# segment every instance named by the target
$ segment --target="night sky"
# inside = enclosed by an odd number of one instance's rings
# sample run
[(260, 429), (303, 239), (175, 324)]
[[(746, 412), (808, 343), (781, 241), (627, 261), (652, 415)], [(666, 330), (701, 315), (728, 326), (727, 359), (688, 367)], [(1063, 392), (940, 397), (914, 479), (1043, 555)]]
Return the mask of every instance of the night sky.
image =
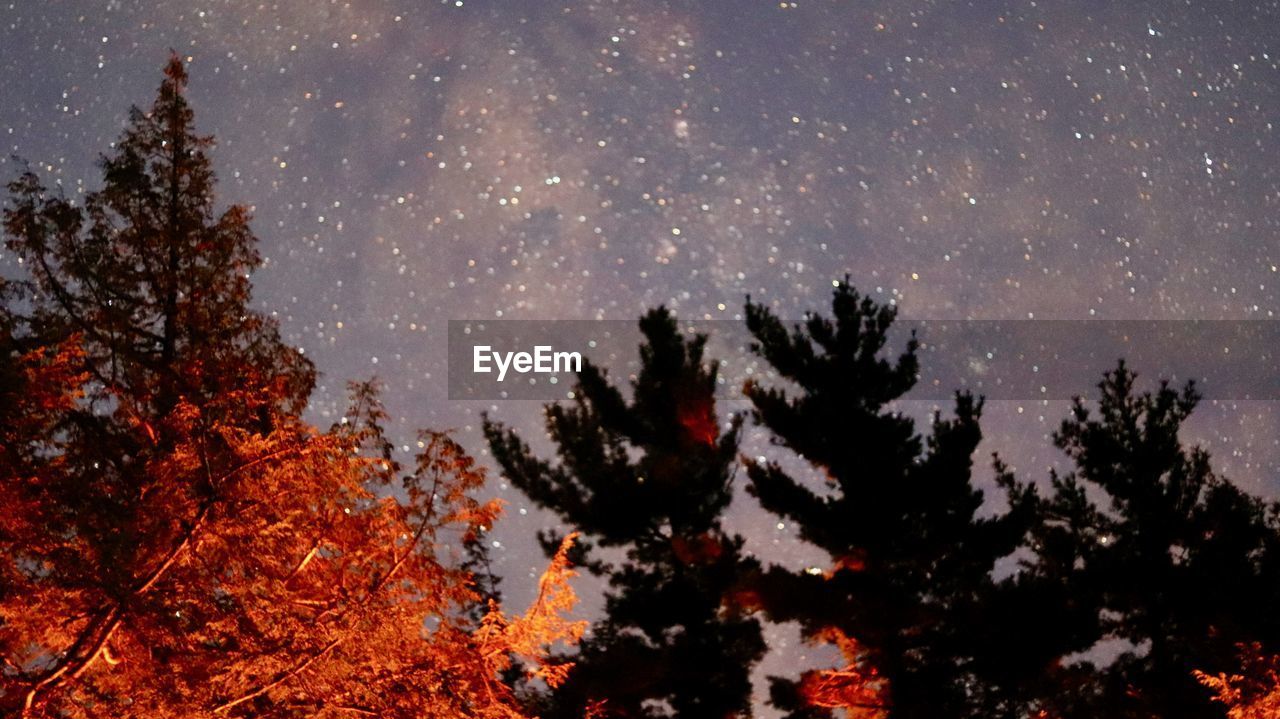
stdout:
[[(72, 196), (98, 186), (93, 160), (120, 133), (129, 104), (149, 105), (171, 47), (190, 61), (192, 99), (201, 131), (215, 134), (221, 201), (251, 204), (267, 265), (255, 276), (256, 300), (323, 371), (313, 417), (324, 425), (340, 414), (345, 380), (380, 376), (401, 437), (417, 426), (452, 427), (477, 454), (479, 410), (538, 434), (537, 402), (450, 402), (445, 391), (444, 336), (447, 319), (629, 319), (660, 303), (691, 319), (734, 319), (748, 293), (789, 317), (827, 306), (832, 279), (841, 277), (912, 318), (1059, 319), (1273, 319), (1280, 306), (1280, 4), (1232, 2), (745, 2), (401, 2), (286, 0), (275, 2), (51, 3), (10, 0), (0, 10), (0, 175), (17, 175), (16, 154)], [(1280, 416), (1268, 401), (1203, 404), (1190, 428), (1223, 473), (1254, 493), (1280, 494)], [(1066, 402), (1004, 401), (987, 407), (987, 449), (1005, 454), (1023, 479), (1043, 479), (1058, 457), (1046, 438), (1065, 415)], [(492, 540), (510, 599), (522, 604), (543, 561), (531, 533), (546, 522), (515, 490), (496, 483), (509, 515)], [(809, 561), (790, 533), (742, 497), (730, 518), (755, 551), (778, 563)]]

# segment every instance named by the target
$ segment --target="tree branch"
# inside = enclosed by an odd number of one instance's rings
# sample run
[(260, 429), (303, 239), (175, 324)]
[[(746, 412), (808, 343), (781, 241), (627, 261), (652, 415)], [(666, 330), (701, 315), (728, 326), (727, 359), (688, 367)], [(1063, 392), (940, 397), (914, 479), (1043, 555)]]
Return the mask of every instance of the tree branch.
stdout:
[[(431, 526), (435, 513), (434, 503), (439, 489), (440, 480), (437, 476), (433, 482), (425, 515), (408, 548), (396, 559), (383, 577), (376, 581), (362, 600), (343, 609), (334, 620), (339, 621), (356, 609), (366, 606), (387, 583), (415, 550), (418, 543)], [(215, 713), (224, 712), (242, 703), (260, 696), (304, 671), (347, 638), (351, 628), (347, 628), (318, 652), (303, 660), (274, 680), (235, 699), (223, 703), (213, 708)]]
[(238, 705), (256, 698), (264, 694), (305, 670), (314, 663), (322, 658), (343, 640), (341, 636), (332, 640), (318, 652), (299, 662), (272, 681), (258, 688), (235, 699), (220, 704), (213, 709), (214, 713), (225, 712)]
[[(32, 685), (26, 694), (22, 716), (27, 718), (41, 690), (55, 688), (68, 680), (77, 678), (95, 662), (122, 622), (125, 607), (123, 599), (112, 603), (105, 611), (93, 620), (67, 650), (61, 663)], [(137, 599), (148, 592), (158, 583), (186, 549), (190, 546), (195, 535), (202, 527), (215, 503), (212, 497), (204, 503), (182, 538), (170, 551), (156, 569), (129, 594), (128, 599)], [(291, 446), (258, 457), (229, 471), (219, 478), (219, 483), (242, 471), (274, 458), (298, 450), (299, 446)], [(88, 652), (81, 651), (87, 646)]]

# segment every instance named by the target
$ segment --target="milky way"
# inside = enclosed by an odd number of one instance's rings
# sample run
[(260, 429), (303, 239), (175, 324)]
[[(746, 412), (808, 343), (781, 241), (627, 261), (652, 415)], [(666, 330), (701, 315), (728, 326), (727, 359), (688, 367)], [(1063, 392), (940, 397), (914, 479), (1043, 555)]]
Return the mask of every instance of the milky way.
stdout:
[[(481, 409), (537, 434), (537, 403), (452, 403), (446, 397), (443, 337), (448, 318), (628, 319), (660, 303), (691, 319), (735, 319), (747, 293), (790, 317), (826, 304), (832, 279), (849, 275), (856, 287), (916, 318), (1273, 319), (1279, 309), (1280, 213), (1280, 5), (1227, 2), (613, 2), (281, 2), (46, 3), (18, 0), (0, 8), (0, 144), (73, 196), (97, 185), (93, 161), (120, 132), (129, 105), (149, 103), (170, 47), (190, 60), (191, 95), (201, 130), (217, 135), (221, 201), (251, 204), (267, 265), (255, 276), (256, 298), (324, 374), (312, 414), (326, 424), (340, 412), (344, 381), (377, 374), (391, 389), (387, 399), (402, 437), (414, 426), (453, 427), (479, 453), (475, 424)], [(1254, 492), (1277, 494), (1280, 422), (1270, 402), (1207, 402), (1190, 428), (1224, 473)], [(1024, 479), (1041, 479), (1058, 456), (1045, 439), (1065, 414), (1065, 402), (1007, 402), (989, 406), (986, 449), (1007, 455)], [(510, 516), (493, 538), (512, 599), (527, 598), (526, 577), (543, 564), (530, 533), (548, 519), (499, 482)], [(772, 561), (802, 562), (806, 550), (743, 498), (732, 519)], [(0, 170), (11, 178), (19, 165), (5, 159)]]

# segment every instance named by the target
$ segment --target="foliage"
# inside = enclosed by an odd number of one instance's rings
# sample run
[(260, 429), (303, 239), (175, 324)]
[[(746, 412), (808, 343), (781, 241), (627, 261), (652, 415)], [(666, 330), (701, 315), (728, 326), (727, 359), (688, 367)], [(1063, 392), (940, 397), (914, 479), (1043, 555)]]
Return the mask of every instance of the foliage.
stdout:
[(1191, 385), (1179, 391), (1162, 382), (1154, 392), (1137, 392), (1134, 374), (1122, 364), (1102, 381), (1096, 409), (1078, 399), (1054, 439), (1073, 462), (1072, 471), (1052, 476), (1052, 491), (1039, 505), (1031, 540), (1037, 558), (1027, 565), (1026, 583), (1035, 588), (1049, 623), (1070, 629), (1067, 651), (1085, 652), (1102, 640), (1120, 640), (1132, 647), (1096, 671), (1088, 692), (1059, 692), (1057, 713), (1064, 716), (1222, 716), (1192, 674), (1197, 669), (1215, 675), (1233, 670), (1237, 644), (1257, 642), (1272, 652), (1280, 641), (1280, 627), (1274, 609), (1280, 596), (1280, 547), (1274, 510), (1214, 473), (1204, 449), (1184, 446), (1178, 435), (1200, 398)]
[(1193, 673), (1199, 681), (1214, 694), (1214, 699), (1226, 706), (1228, 719), (1270, 719), (1280, 715), (1280, 656), (1263, 654), (1259, 643), (1240, 646), (1242, 662), (1241, 673), (1228, 674), (1223, 672), (1213, 675), (1197, 670)]
[(4, 284), (0, 321), (0, 497), (6, 510), (0, 517), (0, 713), (29, 717), (267, 717), (375, 715), (385, 717), (519, 717), (519, 703), (498, 675), (522, 656), (552, 683), (567, 670), (546, 659), (546, 645), (577, 640), (583, 627), (561, 618), (572, 604), (567, 542), (543, 579), (542, 596), (526, 616), (509, 619), (492, 605), (477, 628), (464, 611), (478, 600), (474, 575), (445, 561), (451, 536), (466, 540), (494, 522), (500, 508), (474, 498), (485, 475), (448, 435), (425, 431), (411, 464), (402, 468), (381, 428), (385, 417), (372, 383), (352, 386), (353, 405), (342, 422), (323, 432), (301, 419), (315, 376), (309, 361), (281, 341), (273, 321), (250, 309), (249, 273), (259, 262), (244, 207), (213, 213), (213, 175), (205, 153), (213, 142), (192, 132), (183, 63), (174, 57), (151, 111), (133, 110), (124, 136), (102, 162), (104, 185), (80, 206), (45, 189), (31, 172), (14, 181), (4, 217), (7, 242), (31, 276)]
[(868, 665), (866, 651), (856, 640), (841, 633), (838, 629), (831, 628), (816, 638), (838, 647), (846, 663), (843, 668), (832, 670), (818, 670), (807, 672), (803, 675), (798, 687), (799, 694), (807, 706), (823, 709), (844, 709), (848, 719), (885, 719), (890, 704), (887, 684), (874, 667)]
[[(719, 517), (729, 504), (740, 423), (735, 417), (722, 432), (715, 408), (716, 370), (703, 360), (704, 337), (682, 338), (674, 318), (661, 308), (646, 315), (639, 324), (646, 340), (641, 349), (642, 364), (628, 401), (599, 368), (584, 362), (572, 403), (547, 406), (547, 429), (560, 457), (557, 464), (538, 458), (519, 436), (486, 418), (485, 430), (494, 456), (517, 487), (584, 535), (582, 563), (609, 581), (605, 615), (582, 645), (576, 669), (549, 701), (549, 716), (697, 717), (743, 715), (750, 713), (750, 668), (765, 651), (757, 621), (722, 604), (738, 580), (742, 540), (724, 531)], [(606, 548), (622, 558), (612, 563), (591, 548)]]
[[(994, 716), (1005, 707), (983, 675), (1020, 658), (1002, 654), (1001, 623), (983, 615), (982, 600), (996, 591), (990, 575), (997, 560), (1014, 552), (1025, 520), (1021, 510), (988, 519), (977, 516), (983, 495), (971, 482), (972, 455), (980, 440), (980, 400), (958, 394), (952, 420), (935, 415), (927, 442), (915, 433), (914, 422), (889, 406), (911, 388), (918, 374), (914, 338), (895, 363), (881, 357), (895, 313), (841, 283), (835, 288), (830, 319), (815, 314), (790, 331), (766, 306), (748, 303), (746, 323), (757, 341), (753, 347), (793, 389), (767, 388), (753, 381), (744, 388), (758, 422), (770, 432), (776, 443), (794, 452), (827, 479), (820, 491), (789, 475), (777, 462), (748, 461), (749, 489), (765, 509), (797, 525), (802, 538), (826, 551), (834, 562), (827, 572), (792, 572), (773, 566), (757, 582), (766, 610), (775, 621), (798, 621), (809, 638), (836, 640), (850, 657), (847, 669), (805, 679), (810, 704), (863, 710), (887, 708), (890, 717)], [(774, 704), (803, 716), (816, 715), (798, 700), (804, 693), (775, 678)], [(1019, 490), (1006, 476), (1006, 487)], [(813, 703), (814, 690), (824, 698)]]

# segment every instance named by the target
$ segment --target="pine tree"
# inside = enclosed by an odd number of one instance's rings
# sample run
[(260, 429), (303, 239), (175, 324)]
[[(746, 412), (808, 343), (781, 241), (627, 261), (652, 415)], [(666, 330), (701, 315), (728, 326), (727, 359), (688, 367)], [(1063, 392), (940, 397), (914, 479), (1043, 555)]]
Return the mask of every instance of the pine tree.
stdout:
[(485, 431), (495, 457), (509, 479), (538, 505), (553, 511), (584, 538), (582, 562), (609, 582), (605, 615), (586, 639), (567, 683), (552, 698), (548, 716), (578, 718), (591, 707), (607, 716), (701, 718), (750, 715), (750, 669), (765, 651), (757, 622), (723, 605), (722, 600), (736, 585), (742, 540), (723, 529), (721, 515), (730, 503), (740, 422), (734, 417), (723, 430), (715, 407), (716, 367), (704, 360), (705, 337), (683, 338), (672, 315), (660, 308), (642, 317), (641, 368), (632, 384), (629, 402), (598, 367), (584, 362), (572, 403), (547, 406), (546, 425), (560, 460), (554, 463), (536, 457), (521, 437), (486, 418)]
[(469, 537), (494, 520), (498, 507), (473, 498), (485, 475), (453, 440), (424, 432), (420, 452), (403, 468), (380, 429), (385, 417), (371, 385), (357, 385), (345, 421), (324, 432), (300, 419), (315, 377), (310, 362), (280, 339), (275, 323), (250, 308), (249, 274), (259, 263), (245, 208), (233, 207), (215, 215), (209, 138), (194, 134), (183, 63), (174, 57), (150, 111), (133, 110), (122, 139), (101, 163), (105, 184), (81, 205), (50, 192), (29, 171), (12, 183), (3, 222), (8, 246), (30, 275), (0, 285), (0, 608), (0, 715), (28, 717), (267, 717), (376, 715), (386, 717), (518, 717), (517, 700), (496, 677), (518, 657), (553, 685), (566, 670), (546, 660), (543, 644), (574, 640), (583, 627), (561, 618), (571, 599), (567, 545), (557, 554), (531, 613), (511, 620), (493, 608), (476, 627), (463, 614), (477, 599), (474, 576), (447, 561), (447, 536)]
[[(918, 436), (913, 421), (891, 407), (915, 384), (917, 372), (914, 337), (895, 363), (881, 356), (896, 312), (863, 297), (845, 282), (835, 287), (831, 319), (814, 314), (790, 331), (766, 306), (747, 302), (747, 324), (756, 341), (752, 348), (794, 389), (768, 388), (750, 381), (744, 390), (754, 407), (754, 417), (778, 443), (811, 465), (825, 480), (826, 487), (814, 488), (788, 474), (778, 462), (748, 461), (749, 490), (766, 510), (797, 526), (801, 538), (830, 554), (831, 567), (796, 573), (775, 567), (763, 574), (758, 586), (765, 608), (775, 621), (798, 621), (807, 637), (838, 644), (849, 662), (843, 670), (808, 675), (799, 684), (775, 678), (774, 703), (800, 717), (827, 716), (826, 707), (854, 710), (856, 715), (899, 718), (1015, 715), (1012, 706), (980, 675), (1018, 657), (1000, 657), (1001, 627), (983, 614), (984, 599), (995, 592), (991, 574), (995, 561), (1012, 553), (1022, 535), (1025, 512), (1020, 509), (997, 518), (979, 518), (982, 495), (971, 479), (972, 456), (981, 438), (981, 401), (963, 393), (957, 396), (952, 419), (935, 414), (927, 441)], [(1002, 472), (1002, 483), (1019, 497), (1024, 491)]]
[(1185, 447), (1178, 434), (1200, 399), (1191, 384), (1179, 392), (1163, 382), (1155, 392), (1136, 392), (1135, 375), (1122, 364), (1102, 381), (1095, 412), (1080, 398), (1054, 438), (1075, 465), (1070, 472), (1053, 475), (1053, 491), (1041, 503), (1032, 538), (1038, 559), (1029, 565), (1028, 583), (1057, 588), (1057, 592), (1041, 592), (1045, 606), (1073, 609), (1058, 614), (1081, 628), (1070, 651), (1086, 651), (1101, 639), (1123, 640), (1132, 647), (1099, 668), (1081, 667), (1093, 675), (1075, 691), (1057, 693), (1055, 713), (1065, 716), (1142, 717), (1223, 717), (1224, 705), (1213, 701), (1192, 673), (1235, 674), (1239, 646), (1252, 646), (1255, 653), (1275, 654), (1280, 646), (1280, 621), (1273, 610), (1280, 599), (1280, 534), (1275, 509), (1214, 474), (1207, 451)]

